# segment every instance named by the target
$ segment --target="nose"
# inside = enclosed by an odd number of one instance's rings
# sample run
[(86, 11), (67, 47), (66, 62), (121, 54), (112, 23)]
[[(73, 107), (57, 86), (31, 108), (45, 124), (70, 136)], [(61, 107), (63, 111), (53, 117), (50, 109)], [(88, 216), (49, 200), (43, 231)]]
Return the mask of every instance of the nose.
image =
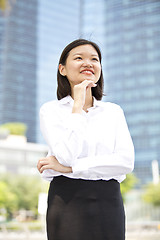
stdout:
[(90, 60), (84, 60), (83, 65), (85, 67), (90, 67), (88, 68), (93, 67), (93, 65)]

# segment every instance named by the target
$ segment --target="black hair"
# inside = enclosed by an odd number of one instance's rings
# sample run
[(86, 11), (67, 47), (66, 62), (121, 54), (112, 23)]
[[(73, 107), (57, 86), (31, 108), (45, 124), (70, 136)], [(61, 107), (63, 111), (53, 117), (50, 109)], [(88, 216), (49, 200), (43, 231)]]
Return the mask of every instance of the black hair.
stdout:
[[(95, 43), (91, 41), (84, 39), (77, 39), (66, 46), (63, 51), (60, 57), (59, 64), (65, 65), (66, 63), (67, 58), (69, 54), (69, 53), (72, 49), (81, 45), (91, 45), (94, 47), (98, 54), (100, 62), (101, 64), (102, 57), (101, 52), (99, 46)], [(58, 68), (57, 75), (57, 81), (58, 85), (57, 90), (57, 96), (58, 100), (59, 100), (67, 96), (67, 95), (71, 95), (71, 87), (69, 82), (66, 76), (62, 76), (59, 71), (59, 69)], [(102, 69), (101, 67), (101, 74), (96, 87), (92, 88), (92, 94), (97, 100), (101, 100), (103, 95), (103, 87), (104, 83)]]

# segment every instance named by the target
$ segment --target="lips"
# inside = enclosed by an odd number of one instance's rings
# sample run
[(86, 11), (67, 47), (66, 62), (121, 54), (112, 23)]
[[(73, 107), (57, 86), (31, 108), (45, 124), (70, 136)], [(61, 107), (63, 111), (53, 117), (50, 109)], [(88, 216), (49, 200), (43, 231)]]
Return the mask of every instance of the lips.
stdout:
[(94, 74), (94, 71), (91, 69), (83, 69), (81, 72), (81, 73), (91, 75), (89, 74)]

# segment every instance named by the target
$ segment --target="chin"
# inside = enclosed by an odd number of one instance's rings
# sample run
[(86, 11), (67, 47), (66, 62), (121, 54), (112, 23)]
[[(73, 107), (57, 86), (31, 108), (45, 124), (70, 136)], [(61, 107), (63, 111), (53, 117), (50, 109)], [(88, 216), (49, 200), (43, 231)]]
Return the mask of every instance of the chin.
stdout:
[(95, 80), (94, 79), (90, 77), (87, 77), (83, 80), (87, 80), (95, 82)]

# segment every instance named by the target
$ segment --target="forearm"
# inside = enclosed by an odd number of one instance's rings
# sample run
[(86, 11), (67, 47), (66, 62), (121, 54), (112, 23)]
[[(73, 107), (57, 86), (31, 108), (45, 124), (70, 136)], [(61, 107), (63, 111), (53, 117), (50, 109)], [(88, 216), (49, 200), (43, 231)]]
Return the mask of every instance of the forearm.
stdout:
[(115, 153), (111, 154), (107, 154), (99, 156), (91, 157), (87, 157), (79, 159), (78, 158), (72, 168), (74, 174), (80, 173), (81, 172), (85, 173), (86, 172), (93, 174), (91, 175), (96, 177), (99, 176), (104, 177), (109, 177), (121, 175), (125, 175), (129, 173), (133, 170), (134, 164), (134, 153), (127, 152), (129, 153), (127, 154), (117, 154)]
[(61, 164), (60, 165), (59, 172), (62, 173), (72, 173), (72, 167), (67, 167)]
[(87, 121), (85, 117), (81, 114), (77, 113), (71, 114), (73, 113), (69, 113), (64, 121), (63, 121), (57, 117), (56, 119), (52, 117), (52, 118), (44, 112), (43, 114), (41, 113), (40, 121), (42, 134), (53, 155), (58, 159), (60, 163), (66, 166), (71, 166), (72, 164), (73, 159), (77, 158), (81, 152), (82, 150), (83, 143), (85, 139), (86, 130), (87, 126)]
[(38, 161), (37, 167), (40, 173), (42, 173), (44, 170), (51, 169), (57, 172), (64, 173), (71, 173), (72, 171), (72, 167), (67, 167), (62, 164), (59, 163), (55, 156), (49, 156), (44, 158), (43, 158)]
[(80, 113), (81, 115), (82, 111), (82, 108), (80, 104), (78, 103), (74, 103), (72, 110), (72, 113)]

